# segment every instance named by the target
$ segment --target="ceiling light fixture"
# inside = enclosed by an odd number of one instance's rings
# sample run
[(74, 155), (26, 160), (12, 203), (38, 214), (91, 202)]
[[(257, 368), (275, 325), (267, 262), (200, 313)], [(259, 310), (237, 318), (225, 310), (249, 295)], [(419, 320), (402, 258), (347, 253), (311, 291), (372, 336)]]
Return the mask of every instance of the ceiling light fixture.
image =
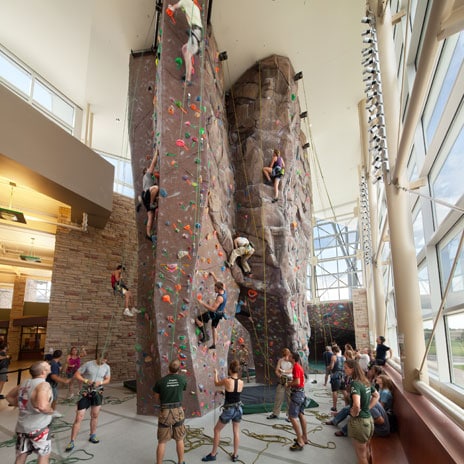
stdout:
[(14, 187), (16, 187), (16, 183), (10, 181), (9, 184), (11, 188), (10, 195), (9, 208), (4, 207), (0, 207), (0, 219), (11, 222), (17, 223), (21, 223), (26, 224), (27, 222), (22, 212), (12, 209), (12, 200), (14, 191)]
[(41, 263), (41, 258), (33, 255), (34, 242), (35, 238), (31, 238), (31, 247), (29, 255), (21, 254), (20, 257), (21, 260), (30, 262)]

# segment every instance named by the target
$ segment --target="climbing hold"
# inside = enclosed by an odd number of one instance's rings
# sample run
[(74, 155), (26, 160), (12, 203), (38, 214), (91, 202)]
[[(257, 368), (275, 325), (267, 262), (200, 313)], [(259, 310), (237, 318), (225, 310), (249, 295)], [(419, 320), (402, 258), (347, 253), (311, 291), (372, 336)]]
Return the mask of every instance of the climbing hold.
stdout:
[(162, 296), (162, 301), (164, 302), (168, 302), (170, 305), (171, 303), (170, 295), (168, 294), (166, 294)]
[(249, 289), (248, 292), (248, 297), (251, 299), (255, 299), (257, 297), (258, 293), (257, 291), (253, 289)]
[(178, 69), (182, 66), (183, 62), (182, 58), (180, 57), (176, 57), (175, 60), (176, 65)]
[(159, 195), (164, 198), (168, 196), (166, 195), (168, 195), (166, 190), (162, 188), (159, 191)]
[(176, 145), (180, 147), (188, 149), (188, 148), (185, 143), (186, 142), (181, 139), (177, 139), (176, 141)]
[(174, 106), (172, 105), (171, 104), (168, 108), (168, 113), (171, 115), (173, 115), (175, 112)]
[(202, 300), (202, 295), (200, 294), (197, 295), (197, 300), (200, 301)]

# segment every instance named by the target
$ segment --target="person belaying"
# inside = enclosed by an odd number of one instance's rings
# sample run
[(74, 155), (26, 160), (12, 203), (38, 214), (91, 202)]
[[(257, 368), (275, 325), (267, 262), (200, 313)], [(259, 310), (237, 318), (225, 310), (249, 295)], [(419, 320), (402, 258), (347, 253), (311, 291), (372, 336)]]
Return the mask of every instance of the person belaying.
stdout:
[(200, 9), (196, 0), (180, 0), (173, 5), (169, 4), (167, 9), (173, 13), (181, 7), (184, 12), (190, 29), (188, 41), (182, 46), (182, 52), (185, 64), (186, 71), (185, 78), (185, 85), (192, 85), (191, 78), (193, 69), (192, 60), (193, 56), (197, 54), (200, 50), (203, 25), (202, 24)]
[(268, 182), (273, 182), (274, 190), (274, 197), (272, 201), (274, 203), (278, 201), (279, 190), (279, 186), (280, 180), (283, 176), (285, 172), (285, 163), (278, 149), (274, 149), (273, 156), (271, 162), (269, 166), (263, 168), (263, 172)]
[(123, 314), (131, 317), (140, 312), (137, 308), (134, 307), (134, 303), (132, 293), (122, 279), (122, 273), (125, 269), (125, 267), (119, 264), (116, 269), (112, 272), (111, 277), (111, 284), (115, 294), (118, 294), (124, 297), (125, 301), (125, 308)]
[(251, 242), (245, 237), (240, 236), (236, 234), (233, 241), (234, 245), (234, 248), (230, 255), (229, 259), (226, 263), (227, 266), (231, 268), (235, 263), (236, 260), (239, 256), (241, 259), (241, 266), (246, 277), (251, 275), (251, 269), (248, 263), (248, 259), (254, 254), (255, 250)]
[(201, 343), (208, 341), (208, 337), (205, 325), (209, 321), (211, 320), (213, 343), (208, 349), (215, 349), (217, 341), (217, 328), (221, 319), (225, 317), (225, 309), (227, 301), (227, 295), (224, 284), (222, 282), (218, 281), (213, 272), (208, 273), (213, 277), (215, 284), (214, 286), (216, 294), (216, 298), (213, 304), (208, 304), (201, 300), (197, 301), (208, 310), (200, 315), (195, 319), (195, 324), (199, 327), (202, 333), (200, 339)]
[(157, 202), (159, 191), (159, 187), (157, 184), (155, 172), (155, 168), (158, 158), (158, 150), (156, 150), (148, 168), (143, 168), (142, 193), (140, 199), (144, 206), (147, 212), (146, 233), (146, 239), (152, 240), (153, 229), (153, 224), (157, 207)]

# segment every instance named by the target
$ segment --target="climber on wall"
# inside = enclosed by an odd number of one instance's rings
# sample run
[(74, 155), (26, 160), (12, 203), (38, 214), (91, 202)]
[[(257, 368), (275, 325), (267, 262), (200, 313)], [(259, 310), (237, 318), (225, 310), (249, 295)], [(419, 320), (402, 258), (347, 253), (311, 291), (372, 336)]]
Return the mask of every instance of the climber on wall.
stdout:
[(199, 315), (195, 320), (196, 325), (200, 328), (201, 332), (200, 342), (202, 343), (207, 341), (208, 337), (205, 325), (210, 319), (211, 321), (213, 338), (213, 343), (208, 349), (215, 349), (217, 341), (217, 328), (221, 319), (225, 317), (225, 309), (227, 301), (227, 295), (224, 284), (222, 282), (218, 281), (214, 273), (210, 272), (209, 275), (213, 277), (215, 283), (214, 287), (216, 292), (216, 298), (213, 304), (206, 304), (203, 300), (199, 300), (199, 304), (200, 304), (207, 309), (207, 311)]
[(274, 203), (278, 201), (279, 189), (280, 178), (284, 175), (285, 169), (285, 163), (278, 149), (274, 149), (273, 156), (269, 167), (264, 167), (263, 172), (268, 182), (273, 182), (274, 190), (274, 197), (272, 201)]
[(193, 69), (192, 60), (193, 56), (198, 53), (200, 49), (202, 32), (203, 27), (201, 17), (200, 9), (196, 0), (180, 0), (174, 5), (168, 4), (168, 10), (173, 14), (177, 9), (182, 8), (186, 16), (186, 18), (190, 28), (188, 41), (182, 46), (182, 52), (184, 59), (186, 69), (185, 80), (185, 85), (191, 85), (191, 77)]
[(119, 264), (116, 269), (112, 272), (111, 277), (111, 284), (115, 294), (118, 294), (124, 297), (125, 301), (125, 308), (123, 314), (131, 317), (140, 312), (139, 310), (134, 307), (134, 305), (132, 293), (122, 279), (122, 273), (125, 269), (125, 267)]
[[(158, 150), (156, 150), (149, 167), (143, 169), (143, 177), (142, 186), (143, 190), (140, 199), (144, 206), (147, 212), (146, 235), (146, 239), (152, 240), (152, 231), (155, 214), (157, 206), (157, 200), (159, 191), (159, 187), (156, 184), (155, 168), (158, 158)], [(137, 209), (138, 212), (139, 207)]]
[(254, 254), (255, 250), (253, 246), (249, 240), (245, 237), (240, 236), (235, 233), (233, 242), (234, 244), (234, 248), (229, 257), (229, 261), (226, 261), (226, 265), (230, 268), (234, 265), (237, 258), (240, 257), (241, 259), (241, 266), (246, 277), (251, 275), (251, 269), (248, 263), (248, 259)]

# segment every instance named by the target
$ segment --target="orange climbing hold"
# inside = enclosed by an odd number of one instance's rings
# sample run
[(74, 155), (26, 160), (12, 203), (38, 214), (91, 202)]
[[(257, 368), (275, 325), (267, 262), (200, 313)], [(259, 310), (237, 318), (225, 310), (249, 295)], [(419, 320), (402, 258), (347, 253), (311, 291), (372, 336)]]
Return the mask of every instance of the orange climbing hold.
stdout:
[(168, 294), (166, 294), (162, 296), (162, 300), (163, 302), (167, 302), (171, 304), (171, 302), (170, 295)]
[(257, 291), (253, 289), (249, 289), (248, 292), (248, 297), (251, 299), (255, 299), (257, 297), (258, 293)]

